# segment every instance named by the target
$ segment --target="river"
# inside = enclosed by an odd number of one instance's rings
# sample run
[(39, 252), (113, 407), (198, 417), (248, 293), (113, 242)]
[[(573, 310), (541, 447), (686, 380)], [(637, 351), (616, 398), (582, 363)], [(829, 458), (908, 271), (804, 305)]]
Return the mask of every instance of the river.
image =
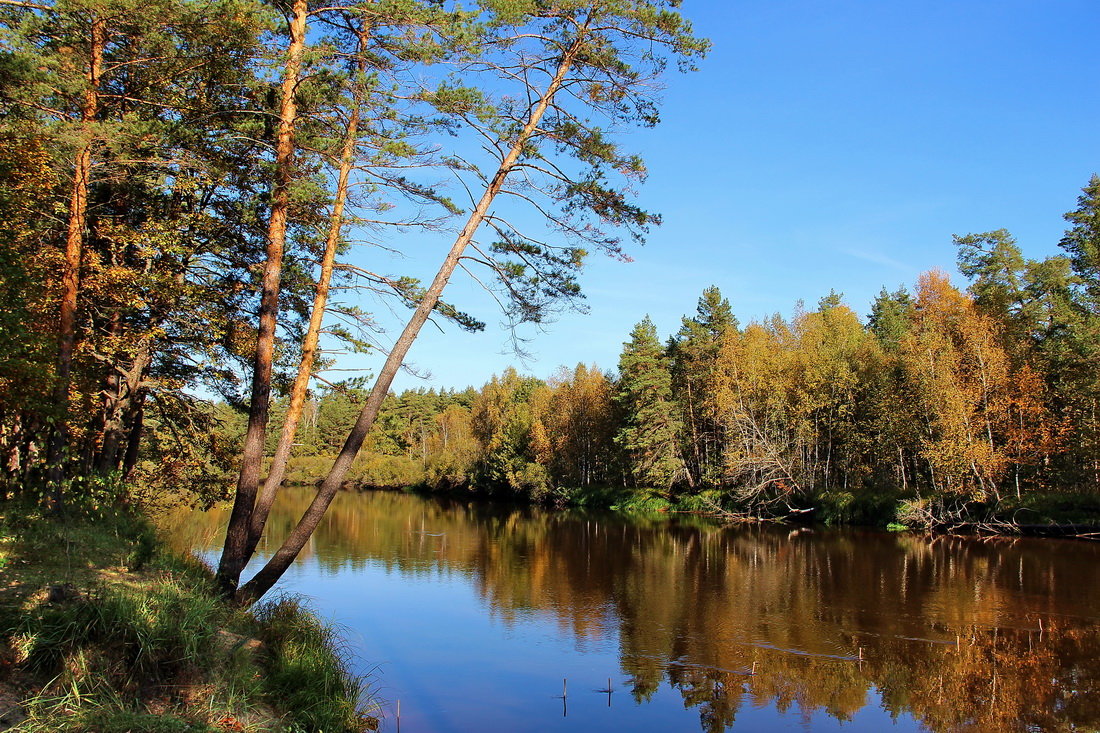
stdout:
[[(1039, 731), (1100, 730), (1100, 545), (1083, 541), (936, 537), (862, 530), (760, 526), (725, 527), (691, 516), (649, 519), (456, 501), (391, 492), (340, 493), (313, 539), (280, 584), (280, 590), (306, 596), (319, 614), (339, 625), (355, 664), (381, 703), (383, 730), (410, 733), (549, 731)], [(176, 545), (215, 558), (227, 510), (172, 516)], [(268, 523), (271, 550), (285, 535), (310, 500), (311, 491), (286, 489)]]

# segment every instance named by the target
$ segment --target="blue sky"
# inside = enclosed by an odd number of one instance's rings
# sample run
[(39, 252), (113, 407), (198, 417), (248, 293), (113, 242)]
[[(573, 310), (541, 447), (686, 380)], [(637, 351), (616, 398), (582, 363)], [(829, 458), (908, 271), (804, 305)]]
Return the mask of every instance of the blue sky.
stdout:
[[(673, 333), (707, 285), (718, 285), (743, 323), (778, 312), (789, 316), (797, 299), (811, 305), (834, 288), (862, 315), (881, 286), (912, 285), (919, 273), (934, 267), (956, 272), (952, 235), (1007, 228), (1031, 258), (1056, 254), (1064, 220), (1090, 175), (1100, 171), (1100, 95), (1095, 76), (1100, 64), (1100, 5), (1093, 0), (956, 1), (684, 0), (683, 11), (714, 47), (695, 74), (669, 74), (659, 127), (627, 133), (622, 140), (646, 159), (651, 175), (639, 194), (644, 207), (663, 213), (664, 222), (625, 264), (594, 254), (582, 278), (588, 313), (566, 313), (544, 329), (523, 331), (531, 357), (524, 363), (508, 351), (508, 335), (490, 301), (458, 278), (446, 296), (490, 324), (480, 335), (426, 328), (408, 360), (429, 379), (400, 376), (395, 388), (479, 386), (510, 364), (542, 378), (581, 361), (612, 369), (631, 326), (649, 313), (663, 337)], [(406, 253), (400, 264), (428, 269), (451, 243), (444, 237)], [(371, 370), (374, 359), (345, 359), (341, 366)]]

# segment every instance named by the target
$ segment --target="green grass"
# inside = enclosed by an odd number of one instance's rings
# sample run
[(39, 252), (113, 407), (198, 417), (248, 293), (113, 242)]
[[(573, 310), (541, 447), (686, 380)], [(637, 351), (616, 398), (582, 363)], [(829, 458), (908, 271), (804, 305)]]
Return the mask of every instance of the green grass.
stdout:
[(333, 628), (321, 622), (296, 599), (285, 598), (254, 608), (255, 634), (265, 643), (267, 650), (263, 688), (270, 699), (281, 701), (287, 711), (286, 722), (302, 730), (339, 730), (344, 721), (358, 721), (358, 702), (363, 682), (349, 674), (345, 650)]
[(666, 512), (675, 507), (673, 502), (663, 496), (640, 492), (631, 494), (610, 507), (614, 511), (628, 513), (646, 514)]
[[(48, 518), (27, 505), (1, 504), (0, 509), (0, 559), (5, 565), (0, 597), (0, 682), (22, 691), (28, 720), (12, 730), (21, 732), (68, 731), (327, 731), (361, 731), (369, 724), (361, 715), (362, 682), (352, 675), (336, 634), (299, 602), (286, 599), (246, 611), (228, 606), (217, 597), (209, 570), (197, 562), (162, 551), (150, 524), (139, 516), (123, 513)], [(56, 588), (52, 602), (46, 588)], [(258, 638), (259, 648), (245, 642)]]
[(69, 583), (84, 587), (125, 570), (140, 570), (149, 560), (156, 545), (155, 533), (149, 524), (124, 514), (116, 513), (100, 517), (77, 515), (59, 519), (44, 516), (35, 505), (23, 502), (0, 503), (0, 561), (5, 571), (0, 588), (0, 611), (19, 606), (47, 585)]

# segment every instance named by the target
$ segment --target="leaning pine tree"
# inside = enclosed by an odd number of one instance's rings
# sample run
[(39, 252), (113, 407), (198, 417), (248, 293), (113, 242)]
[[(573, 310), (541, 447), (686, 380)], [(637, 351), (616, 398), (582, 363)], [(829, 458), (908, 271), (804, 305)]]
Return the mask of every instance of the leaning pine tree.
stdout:
[[(420, 95), (439, 112), (473, 131), (483, 143), (483, 159), (456, 161), (456, 169), (469, 175), (466, 188), (482, 192), (471, 200), (473, 208), (384, 363), (357, 420), (310, 507), (266, 565), (236, 592), (237, 601), (248, 604), (268, 591), (304, 547), (349, 470), (412, 343), (432, 313), (455, 269), (487, 268), (499, 285), (513, 322), (541, 321), (552, 303), (579, 297), (576, 275), (590, 246), (621, 257), (619, 229), (638, 241), (659, 218), (629, 202), (629, 183), (644, 177), (645, 169), (640, 157), (623, 153), (607, 134), (626, 124), (654, 125), (658, 120), (654, 93), (656, 78), (671, 58), (685, 69), (706, 50), (707, 43), (692, 36), (690, 26), (677, 12), (678, 0), (596, 0), (483, 0), (479, 4), (481, 32), (470, 41), (459, 66), (477, 80), (491, 79), (482, 93), (471, 92), (463, 79), (452, 79)], [(517, 229), (518, 219), (500, 211), (513, 205), (530, 207), (552, 232), (554, 240)], [(626, 189), (608, 182), (613, 174), (626, 178)], [(484, 227), (492, 234), (489, 243), (476, 238)], [(227, 586), (236, 586), (236, 578), (222, 578)], [(603, 126), (590, 120), (594, 116), (606, 121)], [(243, 568), (239, 557), (231, 565)]]
[[(432, 228), (438, 219), (424, 214), (430, 205), (441, 210), (440, 219), (458, 212), (455, 206), (431, 187), (416, 184), (404, 175), (410, 169), (430, 166), (434, 161), (431, 151), (412, 144), (432, 120), (403, 114), (395, 80), (408, 70), (407, 56), (423, 59), (444, 58), (448, 50), (444, 43), (450, 32), (467, 22), (463, 13), (447, 13), (433, 7), (395, 8), (373, 1), (346, 7), (327, 7), (317, 13), (326, 25), (343, 33), (348, 48), (332, 56), (332, 61), (347, 63), (344, 100), (333, 117), (341, 143), (328, 154), (336, 170), (336, 184), (309, 322), (302, 338), (298, 369), (290, 391), (279, 440), (259, 493), (238, 494), (238, 502), (251, 507), (251, 518), (245, 545), (223, 556), (248, 560), (262, 536), (266, 521), (284, 477), (306, 401), (309, 383), (316, 373), (319, 344), (334, 276), (338, 268), (367, 281), (366, 288), (409, 303), (423, 291), (413, 279), (386, 277), (337, 261), (337, 255), (350, 244), (344, 236), (350, 222), (366, 223), (351, 212), (369, 207), (377, 214), (394, 208), (392, 198), (414, 203), (417, 214), (415, 223), (396, 218), (370, 221), (375, 226)], [(435, 309), (467, 330), (478, 330), (484, 325), (441, 302)], [(341, 315), (359, 317), (357, 309), (344, 309)], [(349, 206), (353, 184), (360, 189)], [(239, 571), (225, 577), (239, 578)]]

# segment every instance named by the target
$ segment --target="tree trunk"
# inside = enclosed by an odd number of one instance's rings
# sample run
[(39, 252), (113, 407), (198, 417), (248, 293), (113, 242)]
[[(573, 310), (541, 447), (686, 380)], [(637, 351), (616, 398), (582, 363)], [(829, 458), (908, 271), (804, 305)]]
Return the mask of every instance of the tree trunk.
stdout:
[(131, 478), (139, 457), (140, 444), (143, 434), (144, 403), (147, 391), (140, 389), (131, 404), (131, 414), (129, 418), (129, 430), (126, 449), (123, 459), (122, 470), (123, 479), (127, 481)]
[(270, 402), (273, 358), (278, 312), (278, 304), (290, 198), (289, 187), (293, 177), (294, 131), (297, 116), (296, 93), (306, 40), (307, 0), (294, 0), (289, 30), (290, 38), (281, 89), (280, 116), (277, 135), (274, 182), (263, 273), (249, 416), (234, 504), (217, 576), (222, 592), (229, 597), (235, 592), (241, 572), (247, 561), (251, 519), (259, 483)]
[[(261, 537), (272, 505), (283, 480), (302, 413), (312, 372), (322, 324), (326, 309), (330, 285), (344, 221), (343, 213), (347, 197), (349, 177), (354, 164), (360, 115), (361, 95), (356, 92), (342, 150), (335, 198), (309, 325), (304, 338), (298, 372), (291, 390), (289, 403), (279, 442), (261, 492), (254, 507), (245, 554), (250, 557)], [(369, 24), (365, 22), (359, 36), (359, 52), (365, 53), (370, 30)], [(360, 62), (360, 71), (367, 72), (367, 64), (365, 59)]]
[(147, 374), (152, 359), (151, 346), (148, 340), (143, 340), (129, 369), (124, 372), (114, 367), (116, 392), (109, 400), (109, 404), (106, 409), (107, 413), (104, 421), (102, 446), (96, 462), (97, 471), (105, 474), (120, 468), (122, 444), (127, 434), (127, 421), (133, 414), (132, 406)]
[[(94, 444), (99, 445), (99, 452), (95, 459), (95, 470), (100, 474), (109, 472), (112, 468), (109, 457), (117, 452), (118, 445), (117, 434), (117, 422), (121, 417), (121, 405), (123, 394), (123, 384), (121, 375), (115, 363), (108, 362), (104, 388), (101, 393), (103, 400), (101, 410), (91, 427), (96, 433)], [(118, 338), (121, 325), (121, 315), (117, 309), (110, 316), (109, 337), (112, 341)], [(112, 267), (117, 263), (112, 262)]]
[(47, 454), (47, 480), (52, 488), (51, 504), (53, 512), (62, 512), (64, 499), (62, 485), (64, 474), (63, 462), (68, 435), (68, 398), (71, 381), (72, 360), (76, 342), (76, 317), (91, 171), (91, 156), (94, 139), (92, 128), (99, 111), (99, 89), (103, 68), (106, 39), (106, 21), (97, 15), (91, 22), (87, 83), (81, 108), (81, 146), (77, 154), (70, 201), (58, 331), (57, 371), (53, 397), (59, 416), (51, 437)]
[(525, 125), (489, 182), (485, 191), (387, 358), (355, 423), (332, 467), (302, 518), (270, 560), (251, 580), (241, 587), (237, 595), (238, 602), (248, 604), (263, 596), (284, 573), (310, 538), (342, 483), (371, 427), (393, 380), (416, 336), (438, 302), (465, 249), (484, 220), (493, 201), (499, 192), (560, 87), (582, 45), (583, 35), (579, 35), (565, 52), (554, 76), (532, 111)]

